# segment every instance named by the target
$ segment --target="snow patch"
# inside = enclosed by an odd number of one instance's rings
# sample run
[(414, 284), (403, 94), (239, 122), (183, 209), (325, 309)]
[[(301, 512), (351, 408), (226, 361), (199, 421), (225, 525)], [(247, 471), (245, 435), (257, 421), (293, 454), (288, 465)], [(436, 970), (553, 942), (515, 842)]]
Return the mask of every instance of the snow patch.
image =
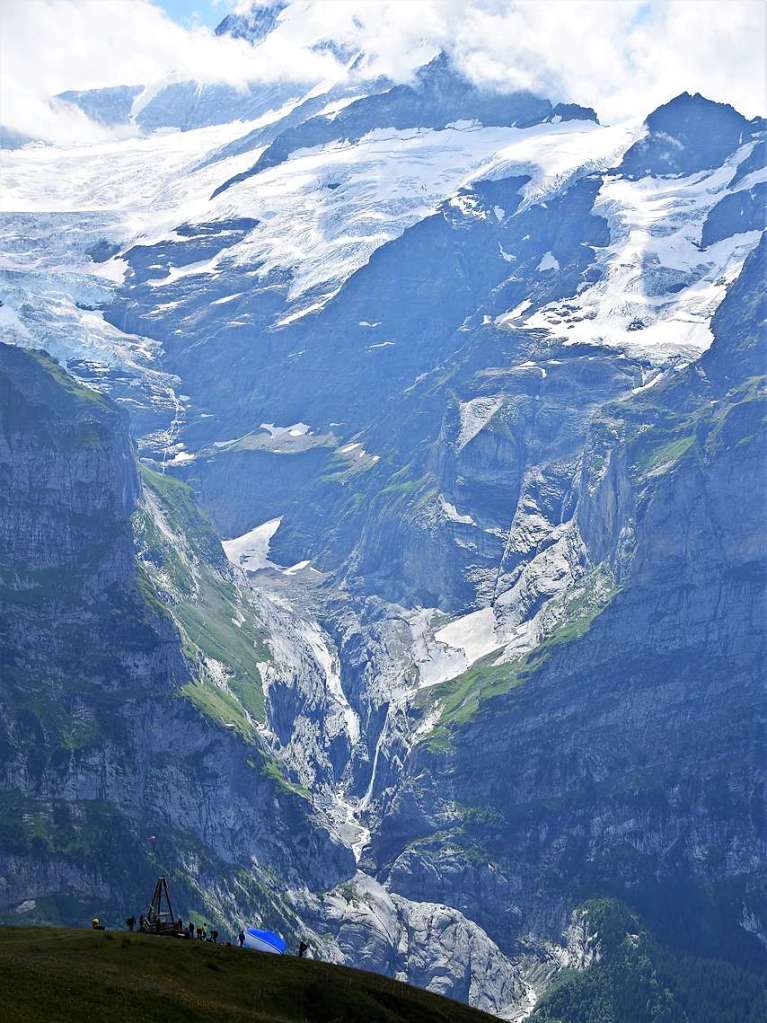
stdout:
[(496, 325), (506, 325), (519, 318), (531, 307), (532, 303), (530, 299), (525, 299), (512, 309), (496, 318)]
[(279, 427), (272, 423), (261, 423), (260, 428), (268, 431), (272, 438), (277, 439), (288, 436), (295, 438), (311, 435), (311, 429), (306, 423), (299, 422), (288, 426)]
[(222, 545), (228, 559), (231, 563), (247, 572), (255, 572), (273, 566), (268, 557), (271, 540), (281, 525), (282, 517), (278, 517), (265, 522), (239, 537), (229, 540), (223, 541)]
[(497, 635), (497, 626), (493, 608), (487, 607), (458, 618), (435, 633), (436, 639), (448, 646), (463, 652), (469, 665), (503, 645)]
[(175, 454), (173, 458), (167, 461), (166, 465), (179, 465), (188, 463), (195, 460), (195, 455), (182, 449)]
[(310, 560), (303, 560), (290, 567), (285, 569), (283, 574), (288, 575), (294, 575), (309, 567), (311, 564)]
[(460, 429), (457, 444), (458, 450), (461, 450), (487, 426), (504, 402), (504, 397), (500, 395), (489, 397), (481, 397), (460, 403), (459, 413), (460, 417)]
[(545, 368), (538, 364), (530, 360), (520, 364), (520, 368), (526, 368), (537, 369), (541, 374), (544, 379), (547, 374)]
[(537, 272), (556, 271), (560, 270), (560, 264), (550, 251), (547, 251), (540, 261), (537, 267)]

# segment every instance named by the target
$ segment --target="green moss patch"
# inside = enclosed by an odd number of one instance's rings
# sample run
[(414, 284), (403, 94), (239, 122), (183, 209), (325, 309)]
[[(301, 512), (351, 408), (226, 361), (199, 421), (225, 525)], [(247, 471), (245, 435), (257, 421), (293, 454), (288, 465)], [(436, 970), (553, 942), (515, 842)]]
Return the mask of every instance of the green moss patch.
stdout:
[[(193, 679), (180, 690), (200, 711), (222, 725), (233, 727), (245, 738), (254, 738), (254, 721), (265, 720), (264, 692), (259, 665), (270, 660), (265, 631), (258, 621), (249, 594), (236, 585), (222, 551), (221, 544), (209, 521), (197, 508), (190, 488), (185, 483), (144, 468), (142, 474), (145, 486), (157, 503), (161, 520), (157, 520), (150, 501), (136, 516), (135, 527), (142, 560), (140, 586), (147, 602), (154, 608), (162, 607), (172, 617), (181, 634), (183, 651)], [(225, 676), (224, 686), (211, 679), (211, 661), (217, 662)]]
[(422, 690), (415, 704), (425, 711), (437, 704), (439, 715), (437, 723), (425, 740), (430, 750), (436, 753), (446, 752), (452, 748), (455, 730), (474, 719), (484, 703), (501, 696), (522, 685), (545, 663), (557, 647), (576, 641), (587, 633), (595, 620), (604, 610), (617, 592), (606, 570), (600, 569), (595, 570), (575, 591), (565, 594), (561, 601), (564, 613), (548, 635), (529, 653), (500, 664), (494, 663), (498, 655), (492, 652), (460, 675), (439, 685)]

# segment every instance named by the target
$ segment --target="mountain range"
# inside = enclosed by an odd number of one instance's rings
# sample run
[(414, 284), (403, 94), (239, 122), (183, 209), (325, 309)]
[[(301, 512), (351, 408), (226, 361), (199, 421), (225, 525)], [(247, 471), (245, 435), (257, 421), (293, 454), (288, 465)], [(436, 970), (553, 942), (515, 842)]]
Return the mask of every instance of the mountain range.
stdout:
[[(57, 99), (116, 132), (113, 141), (62, 148), (16, 139), (4, 152), (0, 252), (0, 919), (75, 924), (97, 913), (114, 924), (141, 907), (159, 870), (168, 873), (180, 908), (224, 930), (261, 922), (326, 959), (389, 974), (511, 1020), (619, 1019), (576, 1013), (611, 984), (616, 932), (637, 973), (678, 969), (663, 1008), (645, 996), (632, 1021), (725, 1019), (730, 994), (706, 1018), (684, 1001), (687, 968), (729, 978), (722, 992), (756, 982), (767, 964), (765, 753), (765, 275), (766, 123), (695, 93), (678, 95), (636, 124), (601, 125), (595, 110), (527, 93), (487, 93), (439, 53), (407, 84), (366, 76), (364, 54), (339, 53), (353, 73), (322, 86), (252, 85), (244, 90), (183, 80), (63, 94)], [(218, 30), (258, 45), (278, 21), (280, 6), (227, 17)]]

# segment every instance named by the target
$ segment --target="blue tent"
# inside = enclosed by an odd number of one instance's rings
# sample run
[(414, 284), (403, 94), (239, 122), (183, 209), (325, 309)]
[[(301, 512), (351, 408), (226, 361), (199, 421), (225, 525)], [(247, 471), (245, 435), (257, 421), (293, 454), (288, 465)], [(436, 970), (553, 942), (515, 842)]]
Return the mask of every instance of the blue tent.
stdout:
[(245, 930), (245, 948), (254, 949), (259, 951), (277, 954), (284, 954), (286, 947), (286, 942), (277, 934), (273, 932), (261, 930), (252, 927)]

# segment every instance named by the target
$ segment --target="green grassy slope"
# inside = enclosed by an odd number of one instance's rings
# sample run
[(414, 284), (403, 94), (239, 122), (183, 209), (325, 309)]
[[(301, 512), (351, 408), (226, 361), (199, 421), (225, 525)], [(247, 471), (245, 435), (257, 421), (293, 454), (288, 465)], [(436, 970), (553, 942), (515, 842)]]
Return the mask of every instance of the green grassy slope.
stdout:
[(117, 932), (45, 928), (0, 928), (0, 1016), (5, 1023), (63, 1023), (93, 1019), (105, 1022), (130, 1020), (145, 1023), (216, 1023), (247, 1020), (256, 1023), (489, 1023), (496, 1018), (443, 998), (378, 975), (291, 956), (281, 957), (203, 943)]

